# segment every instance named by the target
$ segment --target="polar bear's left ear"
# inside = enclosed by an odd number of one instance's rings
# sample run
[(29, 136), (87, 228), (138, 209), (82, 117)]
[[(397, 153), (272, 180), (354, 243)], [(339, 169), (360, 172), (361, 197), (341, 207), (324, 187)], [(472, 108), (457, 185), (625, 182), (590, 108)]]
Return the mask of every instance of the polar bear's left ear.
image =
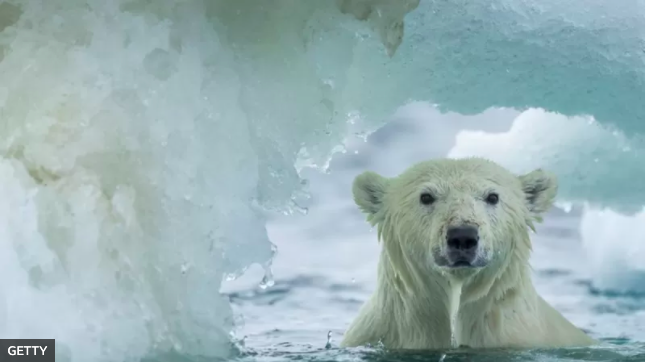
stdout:
[(558, 182), (556, 176), (550, 172), (541, 169), (537, 169), (519, 177), (529, 210), (537, 216), (548, 210), (552, 205), (556, 196), (558, 188)]
[(369, 215), (376, 215), (381, 209), (383, 204), (383, 200), (388, 183), (388, 179), (374, 172), (366, 171), (355, 178), (352, 189), (355, 202), (363, 212)]

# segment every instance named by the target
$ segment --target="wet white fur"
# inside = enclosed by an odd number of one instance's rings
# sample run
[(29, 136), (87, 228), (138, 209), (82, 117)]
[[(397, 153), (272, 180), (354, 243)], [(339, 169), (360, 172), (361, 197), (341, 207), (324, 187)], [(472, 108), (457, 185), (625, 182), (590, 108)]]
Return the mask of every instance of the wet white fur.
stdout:
[[(341, 345), (346, 347), (382, 343), (389, 349), (440, 349), (462, 346), (476, 348), (585, 346), (596, 342), (568, 321), (538, 295), (531, 281), (529, 259), (531, 248), (529, 233), (534, 221), (541, 221), (540, 215), (551, 207), (557, 191), (557, 180), (552, 174), (539, 169), (522, 176), (516, 176), (493, 162), (479, 158), (431, 160), (414, 165), (398, 177), (389, 179), (372, 172), (365, 172), (355, 179), (353, 187), (354, 199), (371, 224), (376, 226), (383, 246), (378, 268), (378, 284), (375, 292), (364, 305), (346, 333)], [(481, 254), (489, 260), (488, 266), (476, 271), (468, 269), (452, 270), (438, 267), (434, 262), (432, 250), (444, 256), (446, 228), (464, 223), (476, 224), (479, 229)], [(437, 199), (431, 206), (422, 205), (419, 200), (421, 192), (431, 192)], [(496, 206), (485, 202), (486, 194), (496, 192), (500, 201)]]

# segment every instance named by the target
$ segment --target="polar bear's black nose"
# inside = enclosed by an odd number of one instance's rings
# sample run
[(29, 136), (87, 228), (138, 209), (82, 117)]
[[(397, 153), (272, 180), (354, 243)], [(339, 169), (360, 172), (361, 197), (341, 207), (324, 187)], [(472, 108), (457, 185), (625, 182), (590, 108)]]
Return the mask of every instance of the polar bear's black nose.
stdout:
[(479, 237), (477, 228), (473, 226), (460, 226), (450, 228), (447, 232), (447, 241), (449, 249), (454, 249), (468, 251), (476, 248), (478, 244)]

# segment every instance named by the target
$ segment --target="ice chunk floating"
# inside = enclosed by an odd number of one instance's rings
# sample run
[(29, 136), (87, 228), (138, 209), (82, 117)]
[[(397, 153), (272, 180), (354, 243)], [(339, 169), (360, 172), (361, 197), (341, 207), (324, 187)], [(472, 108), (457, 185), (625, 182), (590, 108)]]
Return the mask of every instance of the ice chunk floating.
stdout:
[[(509, 0), (486, 2), (462, 1), (202, 1), (5, 0), (0, 2), (0, 255), (0, 338), (56, 338), (60, 361), (137, 361), (143, 357), (173, 351), (184, 355), (225, 356), (232, 352), (228, 335), (232, 323), (229, 304), (217, 294), (222, 276), (238, 273), (252, 263), (267, 263), (273, 252), (260, 211), (295, 209), (302, 184), (296, 164), (325, 168), (331, 152), (360, 123), (365, 130), (375, 130), (394, 109), (411, 99), (431, 101), (441, 109), (473, 114), (494, 106), (523, 109), (534, 107), (562, 115), (560, 125), (593, 118), (594, 126), (577, 130), (577, 136), (549, 144), (551, 157), (536, 159), (543, 167), (554, 165), (567, 186), (562, 197), (589, 201), (608, 208), (641, 210), (644, 198), (644, 109), (643, 2), (586, 2), (586, 11), (573, 1), (520, 2)], [(586, 146), (580, 168), (572, 168), (580, 145)], [(603, 164), (601, 172), (589, 163), (596, 158)], [(550, 122), (551, 132), (560, 133), (560, 126)]]

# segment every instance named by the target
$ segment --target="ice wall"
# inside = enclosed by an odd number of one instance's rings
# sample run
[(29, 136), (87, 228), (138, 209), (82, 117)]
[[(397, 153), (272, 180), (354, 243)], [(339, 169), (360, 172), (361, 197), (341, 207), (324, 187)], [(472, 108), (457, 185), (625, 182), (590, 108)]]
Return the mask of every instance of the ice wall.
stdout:
[[(0, 200), (0, 275), (0, 335), (4, 338), (56, 338), (58, 361), (137, 361), (143, 356), (174, 351), (183, 355), (225, 356), (232, 352), (228, 333), (231, 326), (230, 306), (218, 293), (222, 276), (239, 273), (252, 263), (266, 264), (274, 251), (264, 228), (262, 209), (292, 210), (291, 197), (303, 186), (294, 166), (298, 154), (307, 154), (308, 165), (325, 164), (331, 150), (345, 134), (347, 116), (335, 104), (342, 96), (344, 73), (353, 61), (350, 50), (358, 40), (353, 29), (366, 25), (343, 13), (334, 4), (240, 1), (0, 1)], [(367, 19), (392, 52), (396, 47), (385, 28), (392, 20)]]

